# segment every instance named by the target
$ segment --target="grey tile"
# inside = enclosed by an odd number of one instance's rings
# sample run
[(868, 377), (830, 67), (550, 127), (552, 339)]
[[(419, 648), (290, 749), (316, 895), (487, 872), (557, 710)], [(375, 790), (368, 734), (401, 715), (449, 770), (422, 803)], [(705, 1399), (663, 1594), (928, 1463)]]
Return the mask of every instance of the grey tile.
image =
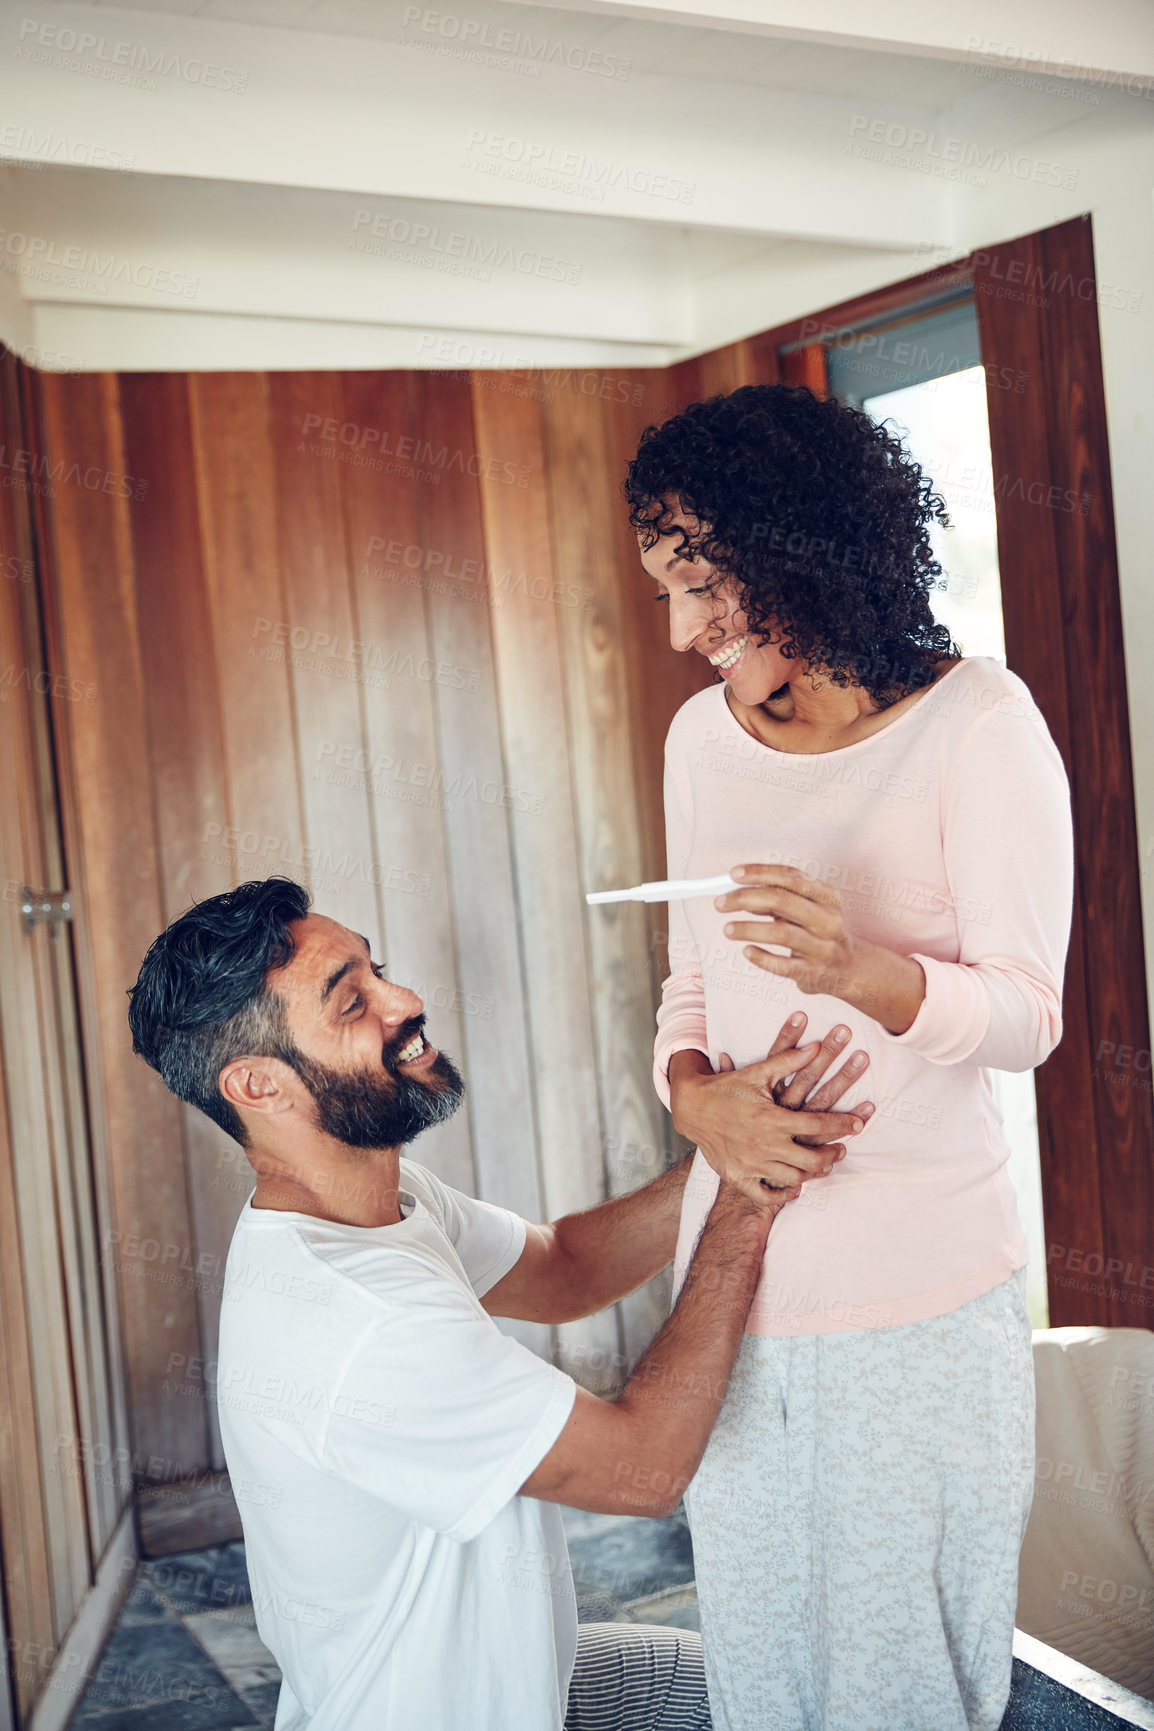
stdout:
[(628, 1621), (629, 1617), (621, 1602), (614, 1597), (603, 1592), (583, 1588), (579, 1583), (575, 1582), (578, 1620), (579, 1624), (621, 1621)]
[(593, 1534), (612, 1530), (623, 1524), (627, 1524), (627, 1517), (596, 1514), (562, 1505), (560, 1511), (567, 1538), (570, 1542), (575, 1538), (582, 1538)]
[(1130, 1722), (1069, 1689), (1062, 1684), (1015, 1657), (1010, 1700), (1002, 1724), (1002, 1731), (1114, 1731)]
[(280, 1682), (269, 1682), (256, 1686), (246, 1686), (240, 1692), (248, 1706), (262, 1723), (270, 1728), (274, 1725), (280, 1689)]
[(275, 1659), (261, 1640), (256, 1630), (255, 1613), (251, 1604), (224, 1611), (199, 1612), (184, 1618), (185, 1625), (207, 1652), (232, 1687), (245, 1690), (269, 1683), (279, 1684), (280, 1670)]
[(122, 1605), (117, 1620), (117, 1626), (125, 1627), (173, 1620), (174, 1614), (144, 1573), (138, 1572), (132, 1588)]
[(692, 1547), (687, 1523), (681, 1514), (660, 1520), (585, 1515), (583, 1520), (567, 1523), (569, 1548), (578, 1596), (604, 1595), (623, 1603), (691, 1583), (694, 1578)]
[(628, 1620), (700, 1632), (700, 1613), (695, 1586), (688, 1586), (628, 1603), (623, 1607)]
[(69, 1723), (69, 1731), (253, 1731), (260, 1723), (243, 1701), (232, 1690), (220, 1689), (183, 1699), (128, 1706), (109, 1712), (89, 1712), (84, 1704)]
[(252, 1601), (242, 1541), (235, 1541), (229, 1544), (147, 1561), (143, 1567), (150, 1582), (178, 1614), (185, 1615), (207, 1610), (235, 1607)]
[(224, 1677), (189, 1633), (177, 1620), (115, 1625), (89, 1678), (82, 1705), (86, 1712), (107, 1713), (144, 1704), (164, 1702), (215, 1691), (228, 1692)]

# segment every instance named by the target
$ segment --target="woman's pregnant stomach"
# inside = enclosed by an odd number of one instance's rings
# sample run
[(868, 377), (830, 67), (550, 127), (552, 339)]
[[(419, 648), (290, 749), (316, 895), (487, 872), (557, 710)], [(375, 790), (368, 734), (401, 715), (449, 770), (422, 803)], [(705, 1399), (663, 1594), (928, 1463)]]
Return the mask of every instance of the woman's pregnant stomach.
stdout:
[[(797, 1201), (786, 1204), (773, 1223), (747, 1330), (776, 1335), (822, 1333), (894, 1325), (947, 1311), (983, 1291), (1024, 1263), (1025, 1253), (1013, 1191), (1004, 1167), (1008, 1151), (979, 1069), (972, 1066), (931, 1067), (912, 1054), (892, 1052), (889, 1090), (869, 1074), (838, 1102), (838, 1109), (873, 1098), (877, 1109), (861, 1133), (846, 1140), (847, 1153), (828, 1177), (806, 1180)], [(677, 1289), (718, 1189), (718, 1178), (698, 1151), (686, 1186), (675, 1267)]]

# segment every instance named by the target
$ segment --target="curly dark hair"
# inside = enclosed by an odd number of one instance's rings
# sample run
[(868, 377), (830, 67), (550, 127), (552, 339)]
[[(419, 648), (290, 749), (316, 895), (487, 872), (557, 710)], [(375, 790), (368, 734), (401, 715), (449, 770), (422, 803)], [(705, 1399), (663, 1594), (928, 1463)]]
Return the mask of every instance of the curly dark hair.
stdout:
[(245, 883), (192, 906), (154, 940), (143, 961), (136, 984), (128, 990), (133, 1050), (158, 1072), (173, 1095), (201, 1110), (245, 1148), (247, 1140), (241, 1117), (219, 1091), (218, 1080), (222, 1068), (234, 1058), (248, 1055), (275, 1057), (298, 1068), (301, 1056), (288, 1030), (286, 1002), (269, 985), (267, 975), (289, 963), (295, 950), (289, 923), (304, 918), (311, 906), (308, 891), (291, 879), (276, 877)]
[[(662, 424), (645, 428), (623, 485), (631, 522), (647, 550), (664, 534), (678, 534), (677, 552), (715, 566), (714, 583), (734, 579), (751, 634), (839, 685), (860, 684), (881, 708), (934, 681), (936, 659), (960, 655), (947, 628), (933, 618), (928, 594), (943, 574), (928, 537), (931, 521), (949, 525), (944, 502), (896, 436), (862, 412), (802, 387), (751, 384), (691, 405)], [(691, 523), (690, 532), (671, 523), (674, 500)]]

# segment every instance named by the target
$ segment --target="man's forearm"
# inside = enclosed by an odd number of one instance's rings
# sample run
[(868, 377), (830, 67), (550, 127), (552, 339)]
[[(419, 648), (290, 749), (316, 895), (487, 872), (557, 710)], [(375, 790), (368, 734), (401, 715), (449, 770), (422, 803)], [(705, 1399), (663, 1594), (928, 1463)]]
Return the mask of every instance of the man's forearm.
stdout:
[(676, 1247), (682, 1198), (690, 1163), (688, 1158), (642, 1189), (556, 1221), (552, 1227), (565, 1279), (578, 1306), (576, 1315), (589, 1315), (607, 1307), (649, 1281), (672, 1261)]
[(761, 1269), (766, 1239), (777, 1208), (754, 1204), (740, 1191), (722, 1182), (697, 1246), (673, 1314), (640, 1361), (616, 1401), (603, 1400), (578, 1387), (571, 1415), (555, 1445), (521, 1487), (523, 1494), (602, 1513), (660, 1516), (671, 1512), (697, 1468), (724, 1397)]
[(675, 1505), (695, 1472), (720, 1410), (761, 1271), (768, 1226), (777, 1211), (755, 1210), (739, 1191), (723, 1184), (700, 1236), (675, 1307), (669, 1319), (635, 1367), (617, 1402), (638, 1439), (638, 1473), (619, 1463), (615, 1491), (620, 1507), (645, 1513), (645, 1501), (657, 1495), (662, 1513), (669, 1502)]

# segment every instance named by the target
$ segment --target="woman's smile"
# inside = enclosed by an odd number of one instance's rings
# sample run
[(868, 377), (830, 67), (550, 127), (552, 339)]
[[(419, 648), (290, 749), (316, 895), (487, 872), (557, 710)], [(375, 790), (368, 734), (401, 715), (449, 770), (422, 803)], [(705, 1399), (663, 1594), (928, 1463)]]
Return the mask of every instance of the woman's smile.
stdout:
[(724, 676), (728, 676), (734, 670), (741, 659), (749, 641), (747, 633), (727, 641), (717, 650), (708, 654), (709, 662)]

